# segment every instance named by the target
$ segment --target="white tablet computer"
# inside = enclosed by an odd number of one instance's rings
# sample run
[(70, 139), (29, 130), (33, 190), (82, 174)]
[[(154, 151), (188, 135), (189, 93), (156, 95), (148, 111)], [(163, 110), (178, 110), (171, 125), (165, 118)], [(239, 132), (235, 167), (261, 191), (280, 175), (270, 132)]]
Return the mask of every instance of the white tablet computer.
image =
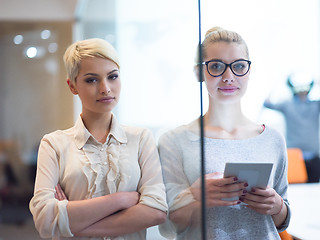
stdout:
[[(235, 176), (237, 177), (239, 182), (245, 182), (249, 183), (247, 188), (249, 192), (253, 186), (254, 187), (266, 188), (269, 180), (271, 171), (273, 166), (273, 163), (233, 163), (229, 162), (225, 164), (224, 177), (228, 177)], [(238, 198), (237, 196), (236, 198), (232, 198), (226, 199), (224, 200), (237, 200)]]

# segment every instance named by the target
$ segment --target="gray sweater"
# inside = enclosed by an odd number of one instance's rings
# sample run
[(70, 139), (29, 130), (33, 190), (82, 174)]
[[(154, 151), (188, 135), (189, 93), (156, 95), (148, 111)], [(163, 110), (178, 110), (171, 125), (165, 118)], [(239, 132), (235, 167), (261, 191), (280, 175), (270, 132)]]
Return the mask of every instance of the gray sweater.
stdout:
[[(215, 139), (205, 138), (205, 159), (206, 173), (219, 172), (224, 172), (225, 162), (270, 162), (274, 164), (268, 185), (276, 190), (283, 198), (285, 203), (288, 207), (288, 215), (284, 224), (278, 230), (275, 226), (271, 216), (258, 213), (241, 205), (229, 207), (215, 207), (207, 209), (207, 240), (216, 239), (240, 239), (253, 240), (280, 239), (277, 231), (282, 231), (286, 229), (289, 223), (290, 217), (289, 205), (287, 199), (287, 159), (285, 142), (282, 136), (276, 131), (266, 126), (265, 130), (257, 137), (241, 140), (235, 140)], [(159, 138), (159, 151), (167, 193), (167, 198), (169, 206), (169, 212), (178, 209), (195, 201), (189, 189), (190, 185), (194, 183), (200, 176), (201, 163), (200, 152), (199, 124), (197, 120), (187, 125), (181, 126), (166, 133)], [(175, 233), (173, 225), (168, 219), (167, 222), (160, 227), (160, 231), (162, 235), (168, 238), (173, 237), (177, 239), (200, 239), (200, 229), (188, 228), (183, 233)]]

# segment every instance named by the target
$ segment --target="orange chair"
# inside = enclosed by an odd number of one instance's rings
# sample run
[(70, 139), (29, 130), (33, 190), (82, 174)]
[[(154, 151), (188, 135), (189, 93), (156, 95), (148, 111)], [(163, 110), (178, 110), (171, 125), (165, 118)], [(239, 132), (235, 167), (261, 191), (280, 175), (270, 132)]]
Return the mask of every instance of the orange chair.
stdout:
[(288, 233), (286, 232), (288, 231), (284, 231), (279, 233), (281, 240), (294, 240), (292, 236)]
[(289, 148), (287, 149), (288, 159), (288, 181), (290, 184), (299, 183), (305, 183), (308, 181), (308, 177), (306, 168), (305, 163), (303, 157), (302, 150), (298, 148)]

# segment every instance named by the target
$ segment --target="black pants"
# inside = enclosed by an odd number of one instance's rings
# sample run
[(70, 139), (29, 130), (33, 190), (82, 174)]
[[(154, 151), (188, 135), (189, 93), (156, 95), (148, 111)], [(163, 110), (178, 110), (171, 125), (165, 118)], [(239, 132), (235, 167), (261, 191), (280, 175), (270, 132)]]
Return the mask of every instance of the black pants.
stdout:
[(320, 159), (319, 157), (315, 157), (315, 158), (308, 160), (305, 161), (308, 177), (308, 182), (311, 183), (319, 182), (320, 176)]

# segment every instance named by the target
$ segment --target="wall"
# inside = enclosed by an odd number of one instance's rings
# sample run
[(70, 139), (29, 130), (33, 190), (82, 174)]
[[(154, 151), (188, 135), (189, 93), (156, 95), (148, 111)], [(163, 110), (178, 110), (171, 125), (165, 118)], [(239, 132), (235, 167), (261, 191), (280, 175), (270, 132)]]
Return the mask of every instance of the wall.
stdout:
[[(61, 129), (69, 127), (73, 124), (73, 100), (66, 83), (66, 75), (62, 60), (62, 56), (65, 49), (72, 41), (72, 22), (24, 22), (0, 22), (0, 52), (1, 56), (0, 61), (0, 103), (0, 140), (14, 140), (18, 142), (22, 156), (26, 161), (31, 161), (30, 156), (31, 152), (38, 144), (43, 135), (56, 129)], [(30, 59), (25, 56), (25, 50), (31, 46), (36, 46), (43, 50), (42, 56), (37, 58)], [(13, 44), (13, 37), (18, 34), (24, 35), (24, 41), (18, 45)], [(40, 39), (40, 32), (45, 29), (51, 30), (51, 35), (49, 39)], [(47, 51), (49, 44), (53, 42), (57, 44), (57, 51), (52, 53)]]

